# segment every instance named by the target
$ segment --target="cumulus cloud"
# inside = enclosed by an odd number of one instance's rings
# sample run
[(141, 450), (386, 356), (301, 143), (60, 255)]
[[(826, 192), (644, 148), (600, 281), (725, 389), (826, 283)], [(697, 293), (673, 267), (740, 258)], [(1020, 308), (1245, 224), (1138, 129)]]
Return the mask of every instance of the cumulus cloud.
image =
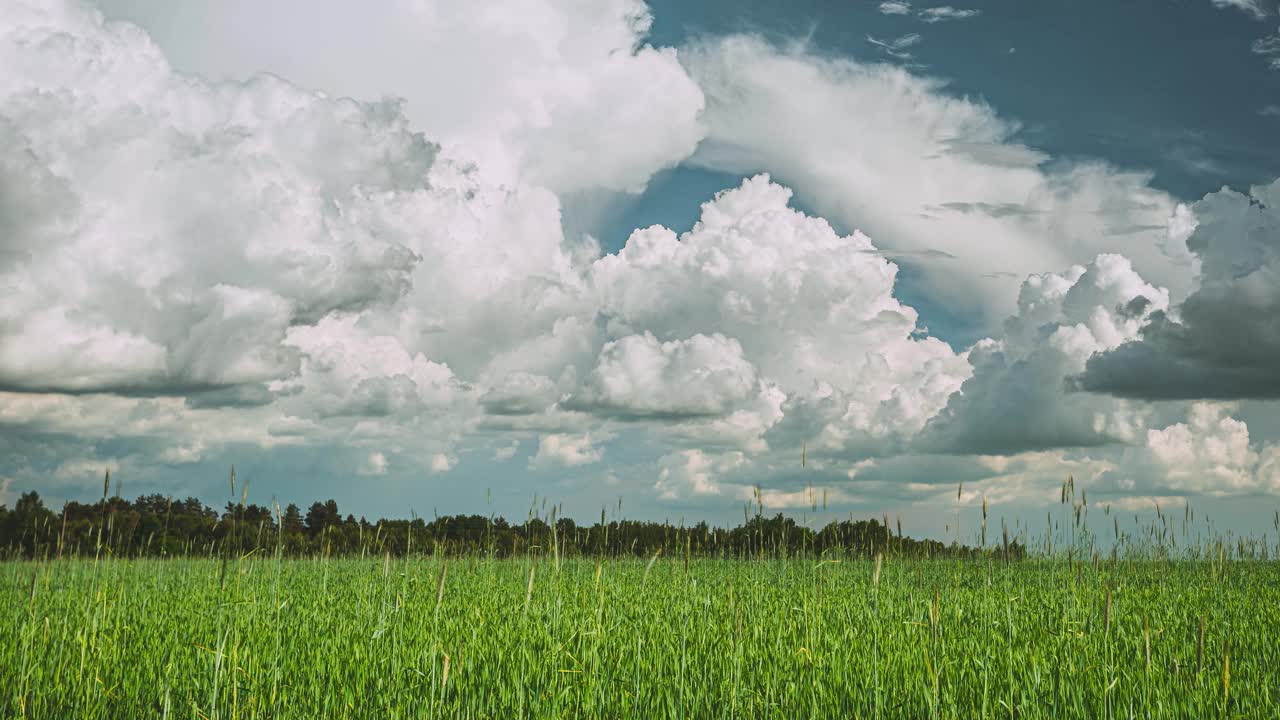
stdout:
[[(312, 10), (321, 36), (333, 31), (329, 55), (290, 35), (278, 51), (251, 40), (243, 57), (166, 56), (143, 32), (62, 0), (11, 0), (0, 24), (0, 453), (4, 477), (47, 477), (69, 489), (106, 464), (140, 474), (149, 465), (201, 466), (233, 448), (329, 448), (341, 466), (371, 479), (424, 471), (465, 479), (474, 456), (509, 462), (528, 440), (528, 470), (632, 483), (668, 503), (739, 501), (759, 482), (768, 507), (808, 506), (810, 483), (838, 503), (933, 499), (944, 476), (970, 478), (996, 497), (1045, 495), (1055, 472), (1130, 471), (1150, 486), (1194, 438), (1226, 444), (1221, 488), (1263, 488), (1280, 464), (1273, 447), (1246, 441), (1226, 417), (1174, 421), (1113, 396), (1064, 392), (1063, 378), (1154, 336), (1161, 321), (1193, 330), (1227, 313), (1194, 309), (1258, 300), (1259, 313), (1231, 315), (1235, 323), (1261, 322), (1273, 286), (1272, 220), (1217, 221), (1242, 208), (1232, 195), (1180, 209), (1139, 176), (1098, 164), (1053, 167), (985, 104), (948, 96), (942, 83), (890, 68), (782, 52), (755, 38), (733, 37), (676, 52), (644, 46), (648, 11), (636, 1), (519, 4), (480, 14), (414, 4), (365, 13), (284, 0), (280, 17)], [(636, 230), (616, 255), (564, 231), (563, 198), (579, 193), (631, 191), (693, 150), (706, 127), (710, 134), (695, 162), (744, 174), (773, 166), (804, 201), (851, 231), (792, 207), (792, 190), (767, 175), (753, 175), (703, 205), (698, 223), (682, 235), (660, 225)], [(962, 353), (932, 337), (894, 293), (901, 263), (922, 271), (943, 299), (1007, 321), (987, 340)], [(389, 33), (387, 43), (360, 61), (340, 19)], [(237, 6), (175, 0), (182, 13), (227, 20)], [(1246, 239), (1209, 244), (1215, 222)], [(920, 41), (909, 34), (883, 44), (900, 53)], [(1195, 261), (1204, 267), (1199, 289), (1185, 297)], [(989, 248), (1000, 247), (1009, 265), (993, 272)], [(369, 101), (369, 88), (408, 99)], [(1084, 445), (1107, 461), (1062, 451)], [(247, 72), (274, 69), (290, 80)]]
[[(212, 83), (175, 73), (153, 43), (134, 26), (109, 22), (75, 3), (20, 3), (0, 21), (0, 143), (13, 150), (0, 165), (2, 195), (0, 223), (17, 229), (0, 265), (0, 285), (7, 300), (0, 309), (0, 388), (27, 393), (108, 393), (120, 396), (186, 396), (185, 410), (244, 410), (259, 438), (273, 436), (270, 428), (303, 427), (314, 418), (403, 418), (474, 403), (478, 378), (499, 392), (552, 367), (561, 372), (575, 353), (592, 357), (581, 270), (599, 250), (564, 242), (556, 196), (542, 187), (495, 187), (468, 165), (441, 156), (436, 145), (410, 129), (400, 103), (334, 99), (265, 75), (242, 82)], [(391, 431), (365, 422), (353, 438)]]
[(530, 415), (543, 411), (555, 403), (559, 397), (557, 383), (547, 376), (520, 371), (515, 371), (505, 375), (497, 384), (487, 390), (479, 399), (481, 405), (488, 414), (512, 416)]
[(659, 461), (660, 470), (654, 488), (660, 498), (666, 500), (683, 500), (695, 496), (716, 496), (721, 494), (719, 479), (745, 462), (743, 453), (733, 452), (713, 455), (698, 449), (687, 449), (663, 456)]
[(388, 470), (389, 462), (384, 453), (378, 452), (371, 452), (357, 470), (357, 474), (363, 476), (377, 476), (386, 475)]
[(514, 440), (509, 444), (498, 448), (494, 451), (493, 458), (496, 462), (506, 462), (513, 458), (520, 448), (520, 444), (518, 440)]
[(655, 171), (674, 165), (692, 152), (701, 136), (701, 92), (680, 66), (674, 49), (653, 47), (644, 41), (653, 19), (642, 0), (549, 0), (538, 2), (500, 0), (481, 9), (452, 3), (390, 2), (367, 8), (299, 0), (275, 0), (267, 13), (256, 0), (98, 0), (108, 13), (137, 21), (153, 33), (181, 70), (238, 82), (265, 71), (337, 96), (364, 97), (384, 95), (405, 99), (405, 111), (416, 127), (443, 145), (448, 156), (476, 164), (494, 185), (534, 184), (562, 193), (594, 188), (627, 191), (642, 188)]
[[(919, 272), (925, 292), (957, 313), (976, 315), (975, 324), (991, 333), (1015, 308), (1020, 278), (1091, 261), (1101, 251), (1128, 256), (1142, 275), (1180, 298), (1191, 288), (1192, 259), (1170, 233), (1167, 221), (1177, 206), (1171, 197), (1148, 186), (1149, 175), (1093, 162), (1046, 165), (1047, 156), (1018, 142), (1019, 127), (983, 103), (949, 94), (943, 81), (913, 74), (898, 67), (822, 57), (780, 49), (756, 37), (736, 36), (698, 43), (680, 56), (706, 93), (708, 135), (692, 162), (727, 172), (749, 172), (763, 167), (817, 212), (849, 228), (862, 228), (884, 251), (921, 253), (901, 260)], [(990, 248), (999, 248), (1004, 276), (991, 277)]]
[(575, 362), (587, 369), (599, 346), (583, 272), (600, 251), (591, 243), (569, 243), (561, 233), (559, 199), (545, 187), (496, 185), (472, 164), (442, 155), (438, 146), (412, 130), (399, 101), (360, 102), (308, 91), (271, 76), (216, 83), (177, 73), (145, 34), (68, 2), (17, 2), (0, 20), (0, 136), (0, 224), (6, 231), (0, 266), (0, 389), (8, 399), (0, 423), (24, 431), (121, 439), (166, 464), (199, 462), (230, 442), (267, 447), (308, 442), (384, 448), (411, 463), (441, 471), (452, 468), (469, 422), (480, 412), (533, 412), (559, 399), (558, 386), (573, 387)]
[(627, 419), (654, 418), (680, 418), (723, 415), (755, 393), (758, 383), (754, 367), (743, 356), (742, 346), (737, 341), (718, 334), (712, 335), (695, 334), (689, 339), (660, 342), (649, 332), (642, 335), (630, 335), (605, 344), (595, 367), (580, 396), (572, 401), (571, 407)]
[[(780, 405), (786, 398), (824, 398), (825, 412), (797, 431), (822, 433), (829, 424), (833, 449), (852, 437), (882, 437), (919, 428), (968, 374), (967, 363), (940, 340), (917, 337), (917, 314), (892, 295), (897, 267), (879, 255), (865, 234), (839, 235), (824, 221), (789, 208), (790, 191), (759, 175), (705, 203), (700, 221), (682, 237), (660, 226), (634, 232), (621, 252), (597, 260), (592, 271), (592, 282), (608, 331), (619, 337), (650, 333), (628, 342), (635, 358), (648, 358), (642, 366), (666, 368), (663, 378), (688, 389), (678, 393), (681, 411), (726, 408), (754, 396), (762, 409), (730, 419), (733, 425), (769, 429), (783, 416)], [(694, 392), (691, 371), (672, 369), (676, 355), (696, 353), (719, 358), (712, 367), (722, 368), (712, 384)], [(674, 406), (677, 400), (650, 390), (639, 394)], [(798, 446), (803, 438), (787, 430), (776, 439)], [(627, 365), (613, 360), (604, 366), (613, 375)], [(628, 388), (633, 375), (621, 374), (618, 388)], [(695, 344), (688, 340), (700, 334), (707, 337)], [(752, 382), (753, 375), (763, 379), (764, 387)]]
[(1170, 495), (1227, 495), (1244, 493), (1280, 491), (1280, 446), (1268, 443), (1258, 444), (1251, 442), (1249, 428), (1244, 422), (1232, 416), (1233, 405), (1220, 403), (1194, 403), (1188, 411), (1185, 420), (1165, 427), (1148, 429), (1143, 443), (1126, 451), (1123, 461), (1100, 476), (1097, 486), (1099, 492), (1144, 497)]
[(878, 9), (881, 13), (887, 15), (908, 15), (911, 11), (910, 4), (906, 2), (889, 1), (879, 3)]
[(5, 142), (26, 161), (1, 167), (3, 187), (40, 187), (56, 175), (60, 193), (26, 194), (0, 208), (3, 226), (58, 227), (58, 241), (32, 249), (0, 268), (0, 284), (8, 299), (0, 310), (0, 386), (20, 390), (103, 391), (167, 394), (269, 381), (296, 371), (300, 358), (282, 342), (288, 327), (343, 309), (355, 311), (402, 297), (419, 256), (407, 247), (408, 238), (367, 222), (372, 207), (423, 188), (423, 178), (436, 148), (408, 130), (394, 103), (370, 104), (331, 100), (264, 76), (244, 85), (215, 87), (171, 74), (159, 52), (134, 27), (109, 24), (61, 3), (20, 4), (0, 22), (0, 116)]
[(599, 463), (604, 455), (604, 450), (592, 443), (608, 438), (593, 437), (591, 433), (576, 435), (559, 433), (542, 435), (539, 439), (538, 451), (529, 461), (530, 468), (555, 466), (570, 467)]
[(332, 315), (313, 325), (289, 328), (284, 343), (297, 349), (303, 359), (298, 377), (276, 385), (286, 397), (284, 404), (303, 405), (323, 417), (334, 416), (372, 417), (417, 415), (425, 409), (446, 409), (464, 389), (447, 366), (427, 359), (421, 352), (411, 355), (395, 337), (376, 334), (361, 326), (359, 316)]
[(189, 444), (167, 448), (156, 458), (159, 462), (169, 465), (185, 465), (197, 463), (202, 460), (206, 447), (204, 443), (199, 441), (195, 441)]
[(454, 455), (443, 453), (436, 453), (430, 456), (429, 469), (432, 473), (446, 473), (453, 469), (458, 463), (458, 458)]
[(1280, 397), (1280, 379), (1275, 371), (1280, 348), (1280, 180), (1243, 194), (1226, 188), (1199, 201), (1189, 210), (1197, 223), (1185, 244), (1200, 261), (1199, 287), (1179, 307), (1152, 315), (1138, 338), (1091, 359), (1077, 382), (1083, 389), (1125, 397), (1152, 399), (1223, 399)]
[(1006, 320), (1001, 339), (980, 341), (969, 353), (974, 375), (949, 400), (946, 409), (933, 418), (917, 445), (928, 450), (972, 454), (1005, 454), (1044, 449), (1098, 445), (1134, 441), (1146, 426), (1142, 409), (1121, 401), (1068, 391), (1067, 379), (1080, 371), (1095, 353), (1111, 350), (1136, 337), (1143, 324), (1156, 313), (1168, 309), (1168, 291), (1145, 283), (1126, 258), (1104, 253), (1087, 266), (1075, 266), (1066, 272), (1032, 276), (1025, 281), (1019, 294), (1018, 313)]

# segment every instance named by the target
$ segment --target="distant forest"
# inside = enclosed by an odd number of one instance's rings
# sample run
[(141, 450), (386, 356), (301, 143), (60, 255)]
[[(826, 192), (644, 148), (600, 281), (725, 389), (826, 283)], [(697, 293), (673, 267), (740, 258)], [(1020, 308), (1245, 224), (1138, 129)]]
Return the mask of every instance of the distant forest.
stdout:
[(296, 504), (272, 508), (245, 502), (228, 502), (221, 513), (194, 498), (181, 500), (153, 494), (130, 501), (115, 495), (93, 503), (67, 502), (59, 513), (46, 507), (35, 491), (22, 494), (12, 509), (0, 504), (0, 557), (9, 559), (84, 556), (140, 557), (191, 556), (222, 557), (278, 552), (290, 557), (430, 554), (512, 556), (554, 553), (559, 556), (655, 556), (744, 558), (814, 556), (835, 552), (842, 556), (870, 557), (878, 552), (907, 557), (996, 557), (1013, 561), (1025, 557), (1025, 546), (1002, 536), (993, 547), (982, 549), (906, 537), (885, 519), (835, 521), (816, 531), (780, 514), (767, 518), (760, 507), (754, 516), (745, 512), (742, 526), (715, 529), (704, 522), (685, 527), (665, 523), (606, 519), (603, 510), (600, 521), (584, 526), (551, 511), (545, 518), (531, 515), (519, 525), (500, 517), (469, 515), (371, 521), (342, 514), (334, 499), (313, 503), (304, 511)]

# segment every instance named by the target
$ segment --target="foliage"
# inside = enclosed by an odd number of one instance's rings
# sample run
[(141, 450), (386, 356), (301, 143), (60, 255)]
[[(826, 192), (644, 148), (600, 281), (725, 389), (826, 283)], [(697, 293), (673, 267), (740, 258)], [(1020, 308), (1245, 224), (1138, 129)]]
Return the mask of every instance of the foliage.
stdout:
[(560, 559), (546, 551), (524, 558), (422, 556), (287, 560), (279, 552), (232, 559), (70, 559), (0, 564), (0, 604), (8, 616), (0, 625), (0, 716), (39, 718), (182, 717), (186, 718), (847, 717), (888, 718), (1275, 717), (1280, 703), (1280, 615), (1275, 611), (1280, 569), (1273, 561), (1219, 561), (913, 560), (852, 558), (840, 552), (786, 559)]
[[(132, 501), (106, 495), (97, 503), (68, 502), (59, 514), (46, 509), (35, 491), (22, 495), (14, 511), (0, 513), (0, 558), (94, 557), (106, 552), (115, 557), (216, 556), (275, 551), (277, 543), (288, 557), (392, 555), (398, 557), (413, 553), (510, 557), (551, 546), (559, 556), (649, 557), (656, 552), (716, 557), (788, 557), (838, 549), (867, 557), (882, 549), (901, 557), (979, 556), (983, 552), (955, 544), (909, 538), (876, 519), (836, 521), (817, 531), (780, 514), (770, 518), (758, 513), (736, 528), (713, 528), (704, 523), (685, 528), (663, 523), (602, 518), (591, 525), (579, 525), (571, 518), (557, 518), (554, 508), (547, 518), (531, 515), (519, 525), (498, 517), (459, 515), (431, 519), (381, 519), (373, 522), (341, 514), (335, 500), (313, 503), (304, 514), (296, 505), (272, 508), (245, 502), (228, 502), (221, 514), (194, 498), (179, 500), (149, 494)], [(1026, 555), (1024, 545), (1016, 538), (986, 552), (1017, 560)]]

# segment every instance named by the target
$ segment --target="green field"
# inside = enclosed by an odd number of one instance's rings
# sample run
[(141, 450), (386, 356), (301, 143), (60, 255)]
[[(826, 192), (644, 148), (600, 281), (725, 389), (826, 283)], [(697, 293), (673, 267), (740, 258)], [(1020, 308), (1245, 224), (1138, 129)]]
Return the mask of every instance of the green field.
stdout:
[(870, 560), (611, 560), (449, 559), (284, 560), (255, 556), (245, 559), (10, 562), (0, 565), (0, 715), (5, 717), (90, 718), (744, 717), (1064, 718), (1069, 717), (1280, 718), (1280, 564), (1254, 561), (1022, 562), (886, 559), (878, 578)]

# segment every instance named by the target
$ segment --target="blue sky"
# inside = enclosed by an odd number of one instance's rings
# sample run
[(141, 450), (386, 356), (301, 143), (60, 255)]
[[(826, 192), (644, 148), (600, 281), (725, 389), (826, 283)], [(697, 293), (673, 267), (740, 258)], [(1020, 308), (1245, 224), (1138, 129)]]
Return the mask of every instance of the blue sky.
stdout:
[(941, 535), (958, 505), (971, 514), (985, 496), (1003, 513), (1038, 523), (1069, 473), (1096, 503), (1138, 512), (1190, 503), (1247, 530), (1267, 528), (1280, 491), (1280, 393), (1268, 371), (1279, 357), (1280, 155), (1280, 16), (1274, 3), (1245, 0), (927, 4), (891, 2), (510, 2), (479, 9), (430, 1), (356, 10), (341, 3), (168, 0), (1, 0), (0, 70), (0, 187), (27, 188), (0, 205), (0, 426), (0, 503), (30, 487), (56, 501), (88, 498), (108, 466), (133, 491), (219, 498), (231, 462), (261, 501), (332, 497), (354, 514), (524, 513), (537, 496), (586, 518), (621, 499), (627, 516), (732, 522), (760, 486), (769, 510), (830, 516), (893, 512), (924, 534)]

